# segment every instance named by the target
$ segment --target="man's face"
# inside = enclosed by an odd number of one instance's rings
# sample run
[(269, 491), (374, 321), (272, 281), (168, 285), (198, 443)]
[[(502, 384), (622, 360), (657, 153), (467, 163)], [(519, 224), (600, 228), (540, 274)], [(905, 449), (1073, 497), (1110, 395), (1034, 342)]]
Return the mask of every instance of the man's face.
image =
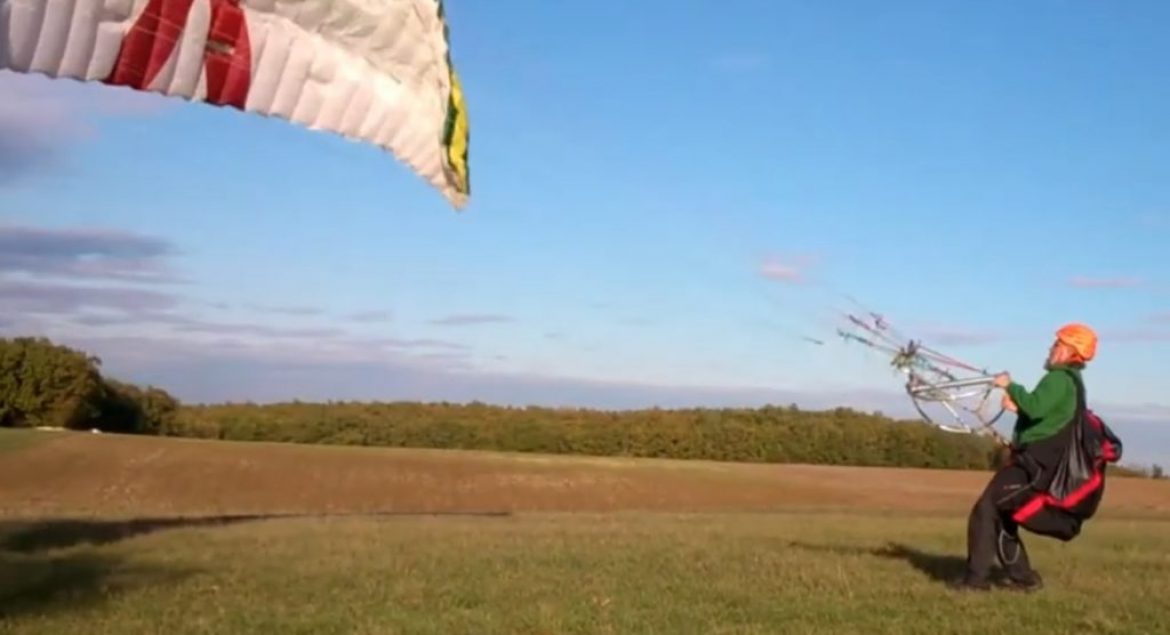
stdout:
[(1070, 349), (1058, 340), (1054, 340), (1050, 347), (1046, 363), (1047, 366), (1063, 364), (1067, 362), (1070, 358)]

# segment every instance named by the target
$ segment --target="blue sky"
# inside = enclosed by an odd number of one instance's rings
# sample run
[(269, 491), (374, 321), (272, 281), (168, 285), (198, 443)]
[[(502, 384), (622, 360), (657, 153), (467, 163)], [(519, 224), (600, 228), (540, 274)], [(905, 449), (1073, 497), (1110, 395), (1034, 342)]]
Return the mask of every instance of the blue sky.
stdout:
[[(312, 398), (437, 398), (614, 406), (788, 402), (897, 410), (907, 405), (883, 361), (834, 340), (831, 307), (849, 308), (847, 293), (950, 354), (1035, 382), (1052, 331), (1064, 321), (1088, 321), (1104, 338), (1089, 383), (1093, 401), (1141, 438), (1147, 456), (1170, 456), (1170, 402), (1164, 394), (1170, 321), (1170, 153), (1170, 45), (1163, 33), (1170, 11), (1165, 3), (742, 2), (738, 3), (478, 3), (450, 0), (453, 57), (464, 82), (471, 123), (472, 202), (459, 214), (403, 165), (377, 150), (279, 121), (91, 86), (0, 73), (0, 211), (12, 257), (0, 256), (8, 298), (0, 317), (5, 332), (42, 332), (98, 352), (113, 372), (158, 383), (189, 400)], [(805, 335), (830, 340), (820, 347), (799, 339)]]

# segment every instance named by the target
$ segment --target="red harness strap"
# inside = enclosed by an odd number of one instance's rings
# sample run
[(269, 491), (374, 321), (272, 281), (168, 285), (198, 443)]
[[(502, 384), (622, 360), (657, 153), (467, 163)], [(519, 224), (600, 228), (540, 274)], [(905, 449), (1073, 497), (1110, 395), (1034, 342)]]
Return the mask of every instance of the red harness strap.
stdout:
[[(1110, 440), (1102, 435), (1102, 456), (1093, 464), (1093, 474), (1090, 479), (1064, 497), (1059, 499), (1047, 493), (1038, 494), (1032, 498), (1013, 514), (1013, 520), (1018, 523), (1024, 523), (1047, 506), (1066, 510), (1075, 506), (1095, 491), (1100, 488), (1103, 482), (1105, 463), (1115, 461), (1117, 457), (1116, 449)], [(1101, 420), (1090, 411), (1085, 411), (1085, 419), (1099, 434), (1104, 429)]]

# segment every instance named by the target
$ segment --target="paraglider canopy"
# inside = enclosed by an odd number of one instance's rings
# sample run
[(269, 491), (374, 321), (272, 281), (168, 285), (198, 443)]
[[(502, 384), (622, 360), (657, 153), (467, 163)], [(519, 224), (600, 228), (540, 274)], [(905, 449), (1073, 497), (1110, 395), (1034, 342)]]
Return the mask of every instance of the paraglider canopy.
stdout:
[(100, 0), (0, 0), (0, 69), (120, 86), (286, 120), (313, 130), (329, 132), (387, 150), (436, 188), (457, 209), (464, 207), (470, 194), (468, 158), (469, 126), (461, 86), (449, 52), (448, 30), (441, 0), (133, 0), (111, 3)]

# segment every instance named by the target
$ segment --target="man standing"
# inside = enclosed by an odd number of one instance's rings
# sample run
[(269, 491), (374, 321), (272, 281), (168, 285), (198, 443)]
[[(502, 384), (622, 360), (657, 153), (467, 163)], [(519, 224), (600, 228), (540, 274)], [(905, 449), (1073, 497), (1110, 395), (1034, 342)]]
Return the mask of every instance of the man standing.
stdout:
[(1097, 336), (1089, 327), (1079, 324), (1069, 324), (1058, 330), (1045, 364), (1046, 372), (1032, 391), (1013, 381), (1008, 373), (997, 374), (994, 385), (1005, 390), (1004, 406), (1018, 414), (1013, 432), (1010, 460), (996, 472), (972, 508), (968, 523), (968, 555), (965, 576), (953, 585), (956, 589), (989, 590), (992, 567), (998, 561), (1006, 570), (1009, 580), (1016, 589), (1031, 591), (1042, 587), (1041, 577), (1031, 566), (1027, 552), (1019, 536), (1019, 524), (1012, 518), (1013, 514), (1033, 496), (1044, 491), (1052, 477), (1053, 468), (1060, 462), (1070, 438), (1060, 433), (1084, 412), (1082, 370), (1096, 354)]

